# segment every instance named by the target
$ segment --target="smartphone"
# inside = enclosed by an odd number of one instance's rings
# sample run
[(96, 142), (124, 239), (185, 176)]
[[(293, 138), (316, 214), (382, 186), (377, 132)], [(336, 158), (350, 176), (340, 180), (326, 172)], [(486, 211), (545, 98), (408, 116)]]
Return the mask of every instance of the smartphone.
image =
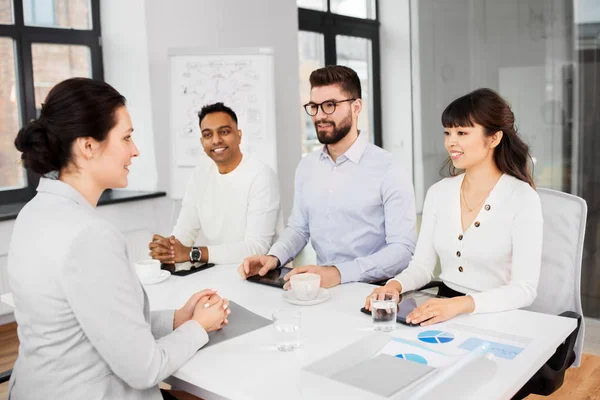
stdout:
[[(437, 295), (426, 292), (420, 292), (416, 291), (403, 294), (402, 293), (400, 301), (398, 304), (396, 322), (404, 324), (410, 326), (419, 326), (419, 324), (406, 323), (406, 317), (416, 308), (420, 306), (428, 300), (432, 298), (440, 298)], [(371, 316), (371, 312), (364, 307), (360, 311)]]
[(162, 263), (160, 268), (169, 271), (172, 275), (181, 276), (186, 276), (190, 274), (196, 273), (215, 266), (215, 263), (210, 263), (202, 264), (195, 266), (190, 263), (191, 262), (181, 263), (182, 264), (186, 264), (184, 269), (176, 270), (175, 264), (168, 264)]
[(268, 272), (265, 276), (255, 275), (248, 277), (247, 280), (251, 282), (262, 284), (275, 287), (282, 288), (286, 282), (283, 278), (288, 273), (292, 270), (286, 267), (280, 267), (282, 268), (277, 268)]

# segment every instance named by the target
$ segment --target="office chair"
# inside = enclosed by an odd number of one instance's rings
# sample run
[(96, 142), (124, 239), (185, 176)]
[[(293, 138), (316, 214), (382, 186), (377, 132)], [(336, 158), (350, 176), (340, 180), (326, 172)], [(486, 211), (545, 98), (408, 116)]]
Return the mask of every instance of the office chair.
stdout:
[(566, 369), (572, 366), (579, 366), (581, 361), (585, 325), (582, 311), (580, 290), (582, 257), (587, 215), (587, 205), (584, 199), (558, 191), (540, 188), (538, 192), (541, 200), (544, 222), (542, 260), (539, 285), (536, 300), (528, 310), (577, 319), (577, 327), (557, 349), (555, 353), (512, 399), (524, 399), (528, 394), (549, 395), (562, 386)]

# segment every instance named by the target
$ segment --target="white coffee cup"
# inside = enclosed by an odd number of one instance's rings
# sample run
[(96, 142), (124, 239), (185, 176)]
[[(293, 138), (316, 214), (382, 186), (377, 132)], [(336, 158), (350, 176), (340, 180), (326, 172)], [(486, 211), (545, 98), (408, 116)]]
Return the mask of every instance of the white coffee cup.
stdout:
[(141, 282), (150, 282), (159, 278), (161, 273), (161, 262), (158, 260), (151, 259), (149, 260), (143, 260), (139, 261), (134, 264), (136, 272)]
[(304, 273), (291, 276), (290, 281), (292, 290), (294, 294), (297, 299), (303, 301), (307, 300), (311, 300), (317, 297), (319, 291), (321, 279), (320, 275), (311, 273)]

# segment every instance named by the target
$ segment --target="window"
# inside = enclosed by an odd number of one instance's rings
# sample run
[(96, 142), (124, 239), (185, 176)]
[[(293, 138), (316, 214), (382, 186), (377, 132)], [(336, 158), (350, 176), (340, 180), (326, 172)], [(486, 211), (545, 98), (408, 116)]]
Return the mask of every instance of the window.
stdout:
[(0, 0), (0, 204), (24, 202), (32, 198), (35, 193), (39, 176), (24, 169), (20, 163), (20, 153), (14, 148), (14, 140), (19, 129), (25, 122), (37, 117), (43, 101), (51, 88), (59, 82), (71, 77), (88, 77), (96, 79), (103, 79), (100, 37), (99, 0)]
[[(376, 14), (376, 0), (297, 0), (299, 11), (299, 64), (300, 105), (307, 103), (310, 95), (309, 75), (315, 69), (328, 65), (345, 65), (355, 70), (361, 80), (363, 103), (363, 110), (359, 119), (359, 129), (370, 137), (371, 142), (382, 146), (380, 99), (379, 64), (379, 24)], [(320, 148), (311, 119), (300, 106), (302, 139), (301, 137), (303, 155)]]

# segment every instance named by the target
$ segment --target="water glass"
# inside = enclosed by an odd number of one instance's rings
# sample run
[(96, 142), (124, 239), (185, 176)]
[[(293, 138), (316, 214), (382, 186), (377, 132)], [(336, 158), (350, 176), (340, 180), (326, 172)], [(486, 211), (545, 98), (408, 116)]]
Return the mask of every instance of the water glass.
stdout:
[(373, 327), (375, 331), (389, 332), (395, 329), (396, 325), (397, 308), (399, 300), (399, 295), (392, 293), (379, 293), (375, 294), (372, 294), (370, 298), (372, 319), (373, 321)]
[(288, 309), (282, 309), (273, 313), (273, 324), (275, 332), (275, 342), (278, 350), (286, 352), (292, 351), (299, 347), (300, 341), (301, 313), (299, 311)]

